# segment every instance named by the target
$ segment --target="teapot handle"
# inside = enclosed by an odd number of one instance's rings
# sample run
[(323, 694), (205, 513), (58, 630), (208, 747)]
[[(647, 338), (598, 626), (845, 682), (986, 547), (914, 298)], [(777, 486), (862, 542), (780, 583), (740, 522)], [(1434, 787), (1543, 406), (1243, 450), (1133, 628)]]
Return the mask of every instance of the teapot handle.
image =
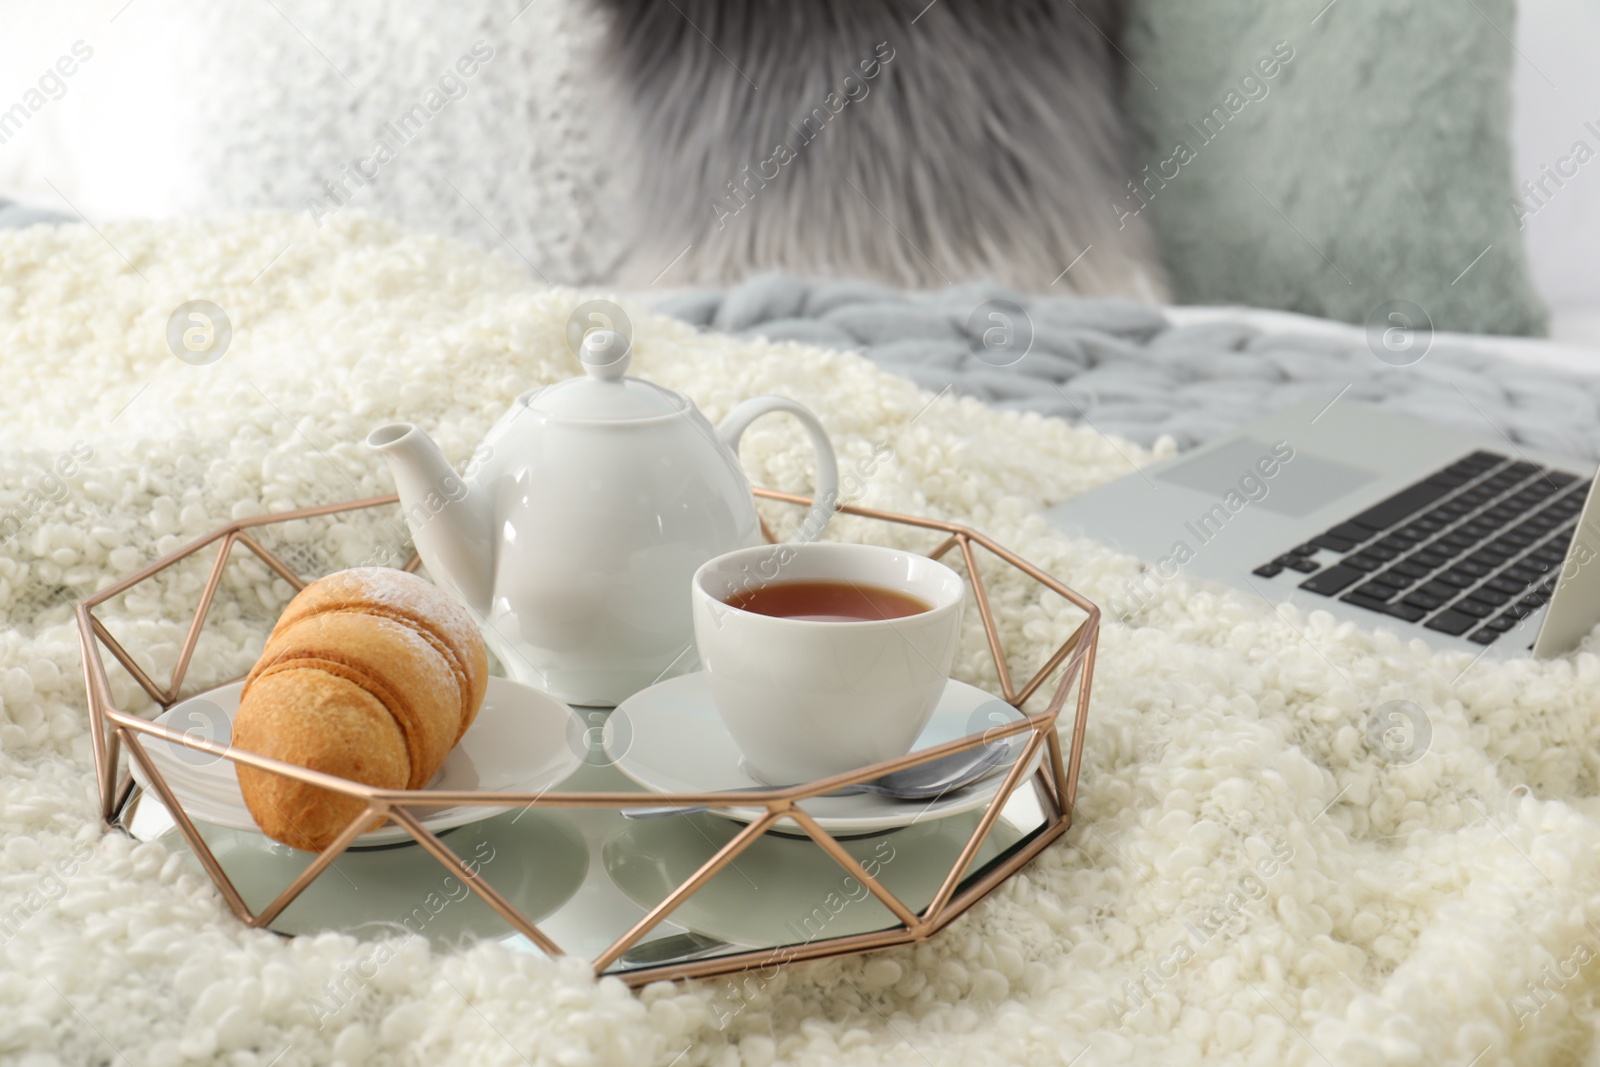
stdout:
[(776, 412), (784, 412), (794, 415), (802, 424), (815, 452), (817, 466), (816, 485), (812, 506), (791, 540), (798, 543), (814, 541), (822, 534), (838, 503), (838, 476), (836, 456), (828, 436), (814, 413), (797, 401), (777, 396), (763, 396), (747, 400), (737, 406), (716, 428), (717, 434), (737, 457), (740, 438), (751, 423), (761, 416)]

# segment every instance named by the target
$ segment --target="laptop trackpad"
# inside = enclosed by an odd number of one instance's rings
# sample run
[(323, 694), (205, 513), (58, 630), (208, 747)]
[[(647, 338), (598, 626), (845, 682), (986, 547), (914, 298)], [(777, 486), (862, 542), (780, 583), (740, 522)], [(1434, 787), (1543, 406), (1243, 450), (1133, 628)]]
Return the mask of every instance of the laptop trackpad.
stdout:
[(1249, 438), (1242, 438), (1162, 470), (1156, 477), (1221, 498), (1229, 493), (1237, 493), (1263, 509), (1298, 518), (1330, 504), (1375, 479), (1376, 473), (1330, 459), (1294, 451), (1285, 444), (1274, 445)]

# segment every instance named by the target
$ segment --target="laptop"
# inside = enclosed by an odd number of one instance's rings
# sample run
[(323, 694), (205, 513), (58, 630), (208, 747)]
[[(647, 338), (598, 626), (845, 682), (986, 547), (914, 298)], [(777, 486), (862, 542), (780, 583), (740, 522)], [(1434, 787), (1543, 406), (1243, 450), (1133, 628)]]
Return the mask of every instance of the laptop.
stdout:
[(1135, 616), (1163, 585), (1181, 575), (1229, 584), (1274, 604), (1288, 603), (1450, 650), (1466, 650), (1485, 657), (1554, 656), (1571, 650), (1600, 620), (1600, 513), (1595, 502), (1594, 465), (1516, 445), (1494, 433), (1476, 434), (1349, 401), (1312, 402), (1276, 414), (1232, 435), (1079, 495), (1045, 513), (1050, 524), (1067, 534), (1092, 538), (1139, 557), (1147, 566), (1100, 606), (1111, 618)]

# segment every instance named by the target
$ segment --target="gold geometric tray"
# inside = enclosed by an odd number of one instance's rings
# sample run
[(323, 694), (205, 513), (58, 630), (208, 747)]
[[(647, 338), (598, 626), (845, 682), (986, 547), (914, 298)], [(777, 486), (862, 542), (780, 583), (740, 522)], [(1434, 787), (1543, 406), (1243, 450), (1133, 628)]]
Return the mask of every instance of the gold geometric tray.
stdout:
[[(504, 939), (557, 956), (582, 948), (598, 975), (613, 974), (634, 987), (653, 981), (736, 973), (800, 960), (859, 953), (923, 940), (935, 934), (1023, 866), (1070, 827), (1086, 727), (1100, 614), (1095, 605), (981, 533), (958, 524), (844, 504), (838, 513), (943, 535), (927, 555), (936, 559), (955, 551), (968, 576), (997, 676), (1001, 699), (1019, 710), (1054, 680), (1044, 707), (1019, 719), (892, 760), (800, 786), (739, 794), (641, 793), (614, 773), (579, 773), (585, 787), (537, 794), (378, 789), (177, 732), (114, 706), (105, 650), (164, 711), (194, 694), (181, 691), (224, 576), (234, 562), (253, 555), (296, 590), (320, 575), (299, 575), (257, 535), (264, 528), (398, 504), (394, 495), (240, 519), (214, 530), (77, 604), (101, 815), (107, 827), (128, 832), (142, 793), (127, 763), (136, 762), (181, 839), (242, 923), (268, 928), (345, 853), (371, 820), (361, 818), (293, 877), (272, 900), (253, 910), (146, 750), (143, 740), (154, 738), (359, 798), (371, 816), (387, 816), (436, 862), (498, 917)], [(824, 830), (797, 802), (955, 752), (1025, 733), (1026, 744), (993, 799), (970, 828), (947, 819), (942, 832), (955, 839), (909, 902), (891, 890), (881, 865), (858, 858), (861, 848)], [(709, 885), (715, 893), (736, 875), (751, 880), (738, 861), (761, 862), (764, 852), (803, 848), (812, 875), (821, 859), (802, 843), (782, 844), (766, 832), (775, 828), (806, 837), (862, 891), (856, 901), (881, 903), (882, 927), (836, 936), (786, 936), (734, 937), (725, 944), (674, 921), (674, 913)], [(473, 805), (519, 810), (512, 822), (530, 812), (582, 827), (592, 853), (582, 891), (560, 910), (536, 924), (517, 906), (525, 891), (497, 891), (481, 864), (464, 858), (417, 820), (419, 811)], [(604, 846), (609, 863), (628, 845), (618, 813), (627, 808), (667, 804), (766, 809), (763, 817), (719, 836), (693, 823), (710, 854), (657, 893), (613, 908), (601, 922), (592, 901), (603, 891), (593, 868)], [(97, 606), (210, 549), (213, 560), (167, 684), (159, 686), (95, 614)], [(1020, 686), (1015, 683), (980, 567), (980, 551), (1083, 610), (1087, 618)], [(1056, 724), (1069, 698), (1075, 696), (1070, 742), (1064, 751)], [(806, 508), (807, 497), (755, 489), (760, 499)], [(710, 954), (648, 952), (697, 940)], [(886, 834), (890, 855), (909, 852), (915, 841)]]

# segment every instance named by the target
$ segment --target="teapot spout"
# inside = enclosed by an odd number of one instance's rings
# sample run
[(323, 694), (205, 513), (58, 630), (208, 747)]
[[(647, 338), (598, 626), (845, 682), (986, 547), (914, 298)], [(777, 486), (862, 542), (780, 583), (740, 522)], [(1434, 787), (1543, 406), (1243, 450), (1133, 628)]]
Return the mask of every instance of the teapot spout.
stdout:
[(368, 446), (383, 455), (392, 472), (404, 514), (418, 552), (432, 577), (449, 587), (480, 617), (487, 617), (492, 599), (495, 553), (491, 504), (486, 491), (474, 481), (457, 474), (435, 443), (423, 431), (408, 423), (392, 423), (373, 430), (366, 439)]

